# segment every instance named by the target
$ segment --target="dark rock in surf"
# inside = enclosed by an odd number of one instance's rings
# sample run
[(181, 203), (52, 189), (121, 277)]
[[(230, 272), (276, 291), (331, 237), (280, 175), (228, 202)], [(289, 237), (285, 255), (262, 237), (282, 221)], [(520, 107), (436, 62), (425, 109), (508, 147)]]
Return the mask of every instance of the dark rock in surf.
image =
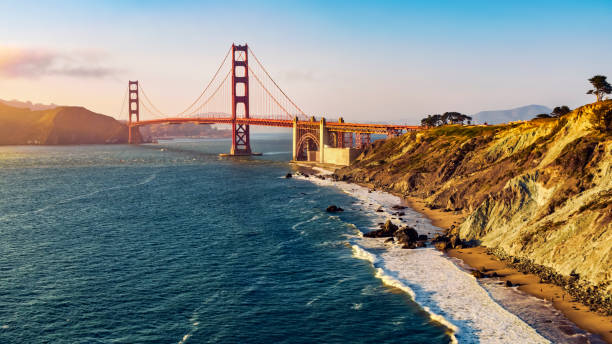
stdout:
[(340, 212), (345, 211), (340, 207), (335, 206), (337, 205), (331, 205), (327, 207), (326, 211), (329, 212)]
[(396, 240), (399, 244), (406, 245), (411, 245), (416, 243), (418, 239), (418, 235), (417, 231), (413, 228), (408, 226), (404, 227), (403, 227), (395, 232), (394, 236)]
[(290, 179), (288, 178), (292, 178), (292, 174), (291, 173), (287, 173), (285, 177), (285, 178)]
[(381, 229), (369, 232), (365, 234), (364, 233), (364, 237), (374, 238), (387, 237), (393, 237), (395, 232), (398, 230), (398, 226), (394, 224), (389, 220), (387, 220), (384, 224), (380, 226), (382, 228)]

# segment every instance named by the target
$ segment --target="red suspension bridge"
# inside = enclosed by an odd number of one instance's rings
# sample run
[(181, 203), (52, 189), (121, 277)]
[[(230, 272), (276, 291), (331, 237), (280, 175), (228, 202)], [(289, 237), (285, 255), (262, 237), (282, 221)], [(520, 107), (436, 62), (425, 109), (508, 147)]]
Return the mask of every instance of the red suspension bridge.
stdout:
[[(345, 123), (342, 118), (328, 122), (323, 118), (316, 120), (314, 116), (309, 116), (297, 105), (287, 95), (272, 78), (248, 45), (237, 45), (233, 44), (225, 56), (212, 78), (195, 101), (179, 113), (169, 115), (159, 110), (150, 99), (138, 81), (129, 81), (126, 97), (128, 101), (128, 110), (129, 144), (140, 143), (141, 139), (138, 128), (144, 125), (193, 123), (202, 124), (229, 124), (232, 130), (232, 143), (230, 155), (251, 155), (250, 136), (250, 125), (293, 128), (293, 159), (345, 164), (360, 149), (371, 142), (371, 134), (397, 135), (405, 131), (418, 130), (418, 126), (379, 124)], [(125, 107), (125, 100), (121, 113)]]

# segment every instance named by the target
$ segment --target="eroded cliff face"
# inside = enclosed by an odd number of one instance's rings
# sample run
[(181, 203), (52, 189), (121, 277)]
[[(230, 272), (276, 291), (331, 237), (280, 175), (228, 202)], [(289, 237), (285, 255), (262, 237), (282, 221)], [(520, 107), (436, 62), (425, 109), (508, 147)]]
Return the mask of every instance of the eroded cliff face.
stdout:
[(448, 126), (407, 134), (397, 138), (376, 142), (351, 166), (336, 172), (340, 179), (373, 184), (377, 187), (409, 196), (416, 196), (426, 199), (430, 207), (463, 212), (466, 216), (465, 220), (455, 231), (464, 239), (473, 241), (520, 259), (524, 259), (597, 289), (612, 301), (612, 100), (584, 106), (558, 119), (540, 119), (527, 122), (485, 127), (469, 126)]

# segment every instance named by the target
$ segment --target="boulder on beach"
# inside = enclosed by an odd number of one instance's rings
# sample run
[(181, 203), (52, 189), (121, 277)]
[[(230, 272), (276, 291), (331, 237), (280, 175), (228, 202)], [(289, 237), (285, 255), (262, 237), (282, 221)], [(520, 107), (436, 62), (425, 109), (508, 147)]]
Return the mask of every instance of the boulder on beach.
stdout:
[(376, 212), (383, 212), (382, 206), (379, 206), (376, 210)]
[(426, 246), (425, 242), (419, 241), (415, 242), (412, 242), (403, 244), (402, 247), (404, 249), (414, 249), (419, 248), (426, 247)]
[(340, 207), (335, 206), (337, 205), (331, 205), (326, 208), (327, 213), (328, 212), (340, 212), (345, 211)]
[(398, 226), (394, 224), (389, 220), (387, 220), (384, 224), (380, 226), (382, 228), (381, 229), (369, 232), (365, 234), (364, 233), (364, 237), (374, 238), (387, 237), (393, 237), (395, 232), (398, 230)]
[(435, 248), (441, 251), (445, 251), (448, 248), (447, 243), (448, 242), (443, 241), (439, 241), (434, 243)]
[(413, 228), (409, 226), (406, 226), (401, 228), (395, 232), (394, 236), (397, 242), (402, 245), (407, 245), (411, 246), (411, 245), (416, 243), (418, 239), (418, 232)]
[(472, 270), (472, 274), (475, 278), (479, 278), (478, 279), (486, 277), (486, 275), (482, 272), (478, 270), (474, 270), (473, 272)]
[(443, 251), (447, 249), (470, 247), (466, 243), (461, 240), (459, 236), (455, 234), (449, 235), (444, 235), (436, 234), (432, 240), (436, 248)]

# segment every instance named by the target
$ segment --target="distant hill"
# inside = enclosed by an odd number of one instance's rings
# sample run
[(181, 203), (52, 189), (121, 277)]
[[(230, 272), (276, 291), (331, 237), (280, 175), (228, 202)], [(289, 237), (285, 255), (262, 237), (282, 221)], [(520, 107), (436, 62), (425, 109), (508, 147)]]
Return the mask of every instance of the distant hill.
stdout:
[(521, 120), (531, 120), (535, 115), (543, 113), (549, 113), (553, 110), (543, 105), (529, 105), (507, 110), (502, 110), (482, 111), (472, 115), (474, 123), (480, 124), (484, 123), (493, 124), (498, 124)]
[(163, 124), (149, 125), (139, 128), (142, 138), (154, 140), (156, 139), (173, 138), (227, 138), (231, 137), (231, 130), (227, 129), (218, 129), (208, 124), (182, 123), (184, 124)]
[(2, 103), (6, 105), (18, 108), (24, 108), (29, 109), (34, 111), (41, 110), (47, 110), (55, 108), (59, 106), (55, 104), (49, 104), (33, 103), (29, 101), (9, 100), (4, 100), (0, 99), (0, 103)]
[(49, 144), (93, 144), (116, 143), (126, 143), (128, 136), (127, 126), (110, 117), (92, 112), (82, 107), (61, 106), (50, 109), (33, 111), (28, 108), (13, 107), (0, 102), (0, 145)]

